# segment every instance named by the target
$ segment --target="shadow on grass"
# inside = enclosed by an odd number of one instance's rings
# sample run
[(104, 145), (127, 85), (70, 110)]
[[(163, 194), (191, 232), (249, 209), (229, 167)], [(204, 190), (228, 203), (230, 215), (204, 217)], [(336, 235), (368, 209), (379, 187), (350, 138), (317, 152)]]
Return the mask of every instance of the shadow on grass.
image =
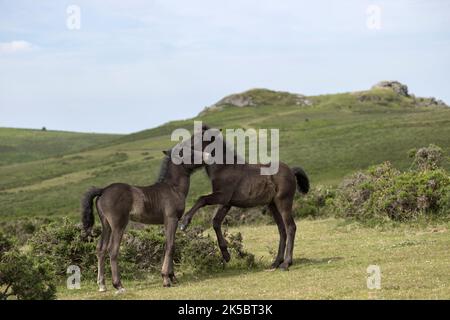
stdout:
[(300, 264), (301, 265), (312, 265), (329, 264), (333, 262), (342, 260), (345, 258), (341, 257), (325, 257), (327, 258), (322, 258), (316, 259), (300, 258), (294, 259), (293, 264), (294, 265)]
[[(179, 283), (174, 286), (177, 287), (189, 284), (201, 283), (202, 281), (213, 280), (219, 278), (224, 279), (222, 278), (234, 277), (247, 274), (253, 274), (270, 271), (277, 272), (285, 272), (280, 269), (270, 270), (269, 268), (270, 264), (260, 263), (251, 268), (244, 268), (237, 266), (225, 266), (223, 270), (213, 273), (191, 273), (179, 274), (178, 277)], [(338, 257), (312, 258), (300, 258), (294, 259), (294, 264), (289, 268), (295, 271), (295, 267), (299, 267), (307, 265), (325, 265), (342, 260), (345, 258), (337, 256)], [(157, 277), (154, 278), (142, 280), (142, 286), (137, 290), (152, 288), (162, 286), (162, 280)]]
[[(230, 278), (239, 276), (270, 272), (269, 273), (286, 272), (279, 269), (269, 270), (270, 263), (258, 262), (255, 266), (250, 268), (234, 265), (225, 265), (224, 269), (213, 273), (193, 273), (189, 272), (185, 273), (180, 272), (176, 273), (179, 281), (172, 289), (187, 287), (193, 284), (198, 284), (207, 281), (217, 279)], [(136, 294), (143, 291), (162, 288), (162, 278), (152, 273), (149, 277), (140, 279), (123, 279), (125, 287), (131, 295)], [(112, 294), (115, 292), (110, 282), (111, 280), (110, 275), (107, 279), (108, 292), (104, 294), (98, 294), (94, 279), (89, 279), (82, 296), (83, 299), (126, 299), (130, 297), (129, 295), (118, 295)], [(327, 265), (345, 259), (342, 257), (337, 256), (335, 257), (313, 258), (295, 258), (293, 265), (289, 268), (291, 271), (298, 270), (306, 266), (314, 266)], [(167, 288), (163, 290), (171, 290), (171, 288)], [(75, 297), (71, 295), (66, 297), (70, 297)]]

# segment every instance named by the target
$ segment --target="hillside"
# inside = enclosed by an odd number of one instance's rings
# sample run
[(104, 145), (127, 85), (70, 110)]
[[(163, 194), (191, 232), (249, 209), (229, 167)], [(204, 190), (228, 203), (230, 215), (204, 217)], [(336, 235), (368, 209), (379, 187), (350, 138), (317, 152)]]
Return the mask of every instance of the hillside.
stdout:
[[(410, 163), (406, 157), (408, 150), (433, 143), (439, 145), (446, 151), (450, 151), (450, 109), (434, 98), (419, 98), (396, 87), (378, 85), (369, 90), (359, 92), (314, 96), (306, 96), (284, 92), (256, 89), (227, 97), (203, 111), (194, 119), (171, 122), (159, 127), (120, 137), (88, 135), (72, 142), (60, 140), (61, 147), (47, 152), (44, 148), (27, 148), (26, 138), (22, 138), (19, 131), (7, 131), (16, 147), (0, 153), (0, 214), (3, 219), (19, 216), (40, 215), (77, 215), (81, 195), (91, 185), (101, 186), (120, 181), (138, 185), (152, 184), (157, 175), (163, 150), (171, 147), (170, 134), (174, 128), (184, 127), (192, 131), (194, 120), (201, 120), (212, 126), (227, 128), (280, 128), (280, 158), (289, 164), (303, 166), (310, 176), (313, 185), (322, 184), (336, 184), (346, 175), (356, 170), (388, 160), (400, 169), (406, 169)], [(204, 174), (201, 170), (193, 176), (189, 204), (199, 195), (210, 190)], [(13, 159), (24, 159), (22, 164)]]
[(87, 148), (100, 145), (104, 143), (109, 142), (120, 137), (120, 135), (106, 134), (97, 134), (57, 131), (25, 129), (5, 128), (0, 128), (0, 165), (12, 164), (48, 158), (71, 153), (78, 152)]

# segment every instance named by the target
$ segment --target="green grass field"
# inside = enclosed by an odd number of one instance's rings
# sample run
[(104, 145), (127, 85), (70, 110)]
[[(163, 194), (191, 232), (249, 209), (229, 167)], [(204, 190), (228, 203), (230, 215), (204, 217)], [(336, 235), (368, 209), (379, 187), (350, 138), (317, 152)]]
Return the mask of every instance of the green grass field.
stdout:
[[(239, 231), (243, 234), (245, 249), (255, 254), (260, 263), (256, 269), (246, 270), (233, 267), (233, 260), (221, 273), (202, 275), (182, 274), (178, 273), (179, 285), (169, 288), (163, 288), (159, 273), (149, 274), (147, 280), (135, 281), (123, 281), (127, 291), (123, 294), (117, 296), (108, 278), (108, 292), (99, 294), (94, 280), (82, 282), (80, 290), (69, 290), (62, 284), (59, 289), (58, 299), (450, 299), (450, 253), (448, 249), (450, 241), (449, 223), (429, 226), (405, 225), (381, 229), (369, 228), (357, 224), (331, 218), (322, 220), (303, 220), (298, 222), (294, 264), (288, 272), (265, 270), (271, 260), (270, 249), (275, 251), (278, 239), (277, 229), (275, 225), (230, 228), (230, 232)], [(367, 288), (367, 269), (368, 265), (378, 265), (381, 269), (381, 290)]]

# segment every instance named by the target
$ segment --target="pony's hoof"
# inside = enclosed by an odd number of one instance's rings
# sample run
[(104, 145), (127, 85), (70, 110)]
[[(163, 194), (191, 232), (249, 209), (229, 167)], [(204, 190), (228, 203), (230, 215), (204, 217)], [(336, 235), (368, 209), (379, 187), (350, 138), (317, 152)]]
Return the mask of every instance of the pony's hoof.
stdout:
[(98, 290), (100, 292), (106, 292), (107, 290), (106, 286), (100, 286)]
[(282, 263), (282, 261), (278, 262), (279, 261), (275, 261), (271, 264), (270, 269), (274, 269), (274, 270), (278, 268)]
[(190, 218), (184, 217), (181, 222), (180, 225), (180, 229), (181, 231), (185, 231), (189, 225), (190, 223)]
[(178, 284), (178, 281), (175, 275), (171, 275), (170, 278), (171, 283), (175, 285), (176, 284)]
[(278, 267), (283, 271), (289, 271), (289, 264), (287, 263), (283, 263)]
[(167, 288), (171, 287), (171, 285), (170, 281), (166, 281), (168, 282), (163, 282), (163, 287)]
[(121, 287), (123, 288), (116, 289), (118, 290), (114, 293), (117, 295), (120, 294), (124, 294), (126, 292), (125, 288)]

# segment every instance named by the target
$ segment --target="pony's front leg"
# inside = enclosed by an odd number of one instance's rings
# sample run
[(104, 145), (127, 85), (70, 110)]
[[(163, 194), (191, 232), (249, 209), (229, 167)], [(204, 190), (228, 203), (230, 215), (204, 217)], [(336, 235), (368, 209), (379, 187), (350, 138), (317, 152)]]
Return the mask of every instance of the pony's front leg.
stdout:
[(229, 206), (220, 206), (215, 215), (213, 219), (213, 227), (215, 231), (217, 238), (220, 250), (221, 250), (222, 256), (225, 261), (225, 262), (229, 262), (230, 258), (231, 258), (227, 248), (227, 243), (222, 233), (221, 226), (224, 219), (231, 207)]
[(207, 205), (225, 204), (228, 202), (225, 198), (223, 194), (219, 193), (212, 193), (212, 194), (204, 196), (199, 197), (198, 199), (192, 208), (183, 216), (182, 221), (180, 225), (180, 229), (184, 231), (187, 228), (191, 221), (195, 213), (201, 208)]
[(165, 253), (164, 260), (162, 268), (161, 273), (163, 280), (163, 287), (170, 287), (171, 283), (176, 283), (176, 279), (174, 274), (173, 263), (174, 245), (175, 239), (175, 235), (178, 223), (178, 219), (175, 217), (166, 218), (165, 225), (165, 235), (166, 239), (165, 248)]

